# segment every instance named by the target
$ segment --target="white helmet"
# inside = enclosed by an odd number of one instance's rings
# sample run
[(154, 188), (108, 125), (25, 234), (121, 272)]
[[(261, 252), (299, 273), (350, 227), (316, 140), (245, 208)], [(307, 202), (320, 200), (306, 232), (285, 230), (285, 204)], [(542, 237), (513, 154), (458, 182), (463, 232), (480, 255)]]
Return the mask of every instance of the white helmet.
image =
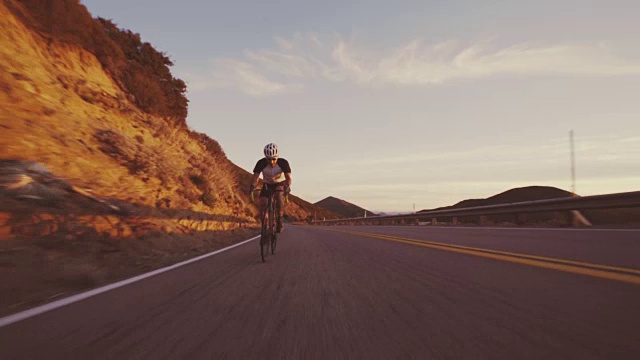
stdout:
[(274, 143), (268, 143), (264, 148), (264, 153), (265, 157), (270, 158), (276, 158), (279, 156), (278, 152), (278, 148), (276, 144)]

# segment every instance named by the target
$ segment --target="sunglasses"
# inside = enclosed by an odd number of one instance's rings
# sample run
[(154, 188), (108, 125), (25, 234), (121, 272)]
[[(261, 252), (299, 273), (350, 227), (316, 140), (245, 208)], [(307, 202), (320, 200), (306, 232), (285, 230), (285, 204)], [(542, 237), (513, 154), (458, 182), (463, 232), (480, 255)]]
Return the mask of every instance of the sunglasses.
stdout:
[(278, 158), (267, 158), (268, 161), (272, 162), (277, 161)]

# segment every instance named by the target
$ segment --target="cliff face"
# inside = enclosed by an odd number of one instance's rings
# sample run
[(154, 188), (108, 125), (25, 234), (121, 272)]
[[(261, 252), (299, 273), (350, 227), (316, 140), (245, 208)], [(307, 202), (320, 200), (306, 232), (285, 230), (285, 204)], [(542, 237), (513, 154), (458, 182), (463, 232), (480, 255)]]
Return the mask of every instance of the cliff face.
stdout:
[[(124, 92), (107, 73), (93, 54), (81, 48), (44, 38), (28, 28), (4, 6), (0, 4), (0, 44), (0, 81), (2, 85), (0, 123), (4, 132), (0, 143), (3, 158), (37, 161), (47, 166), (53, 174), (66, 178), (74, 185), (92, 189), (98, 196), (114, 198), (143, 206), (179, 208), (208, 213), (230, 214), (244, 208), (246, 201), (235, 196), (233, 177), (214, 175), (229, 172), (229, 163), (222, 152), (213, 155), (202, 143), (195, 141), (188, 130), (174, 127), (164, 119), (141, 111), (132, 101), (132, 96)], [(212, 197), (205, 203), (198, 198), (208, 191)]]
[[(170, 76), (166, 57), (146, 43), (139, 43), (139, 35), (117, 29), (108, 21), (93, 18), (77, 0), (1, 0), (0, 8), (0, 266), (10, 266), (14, 271), (0, 274), (0, 292), (12, 295), (3, 299), (0, 309), (14, 309), (11, 304), (26, 306), (42, 300), (46, 294), (73, 292), (214, 249), (257, 233), (255, 204), (250, 203), (247, 192), (250, 175), (229, 161), (218, 143), (205, 135), (189, 130), (184, 121), (186, 99), (181, 98), (183, 82)], [(285, 211), (289, 220), (307, 219), (315, 207), (293, 196)], [(154, 77), (170, 79), (171, 90), (149, 81)], [(158, 98), (172, 104), (166, 107), (158, 106)], [(139, 60), (131, 46), (146, 55)], [(144, 61), (156, 61), (146, 69)], [(165, 67), (150, 66), (159, 62)]]
[[(0, 6), (0, 101), (0, 125), (3, 135), (0, 139), (1, 158), (37, 162), (45, 166), (54, 175), (64, 179), (76, 187), (91, 190), (95, 196), (133, 207), (159, 211), (166, 209), (188, 213), (235, 217), (234, 221), (253, 221), (257, 212), (246, 193), (249, 174), (237, 167), (228, 160), (219, 144), (205, 135), (190, 130), (174, 117), (153, 115), (140, 109), (140, 92), (135, 97), (130, 90), (119, 85), (127, 82), (126, 71), (114, 64), (109, 71), (103, 63), (115, 62), (116, 56), (98, 58), (90, 50), (100, 54), (100, 50), (83, 48), (78, 44), (84, 40), (74, 40), (72, 24), (65, 25), (63, 18), (56, 22), (63, 23), (48, 33), (38, 29), (48, 28), (46, 19), (38, 21), (44, 10), (23, 5), (26, 1), (5, 0)], [(105, 31), (119, 34), (116, 39), (139, 41), (139, 35), (114, 29), (110, 22), (92, 19), (84, 7), (75, 1), (46, 1), (52, 9), (58, 2), (76, 10), (64, 12), (81, 19), (76, 22), (96, 25), (105, 24)], [(302, 201), (294, 197), (286, 212), (291, 219), (305, 219), (309, 214)], [(150, 48), (145, 42), (140, 48)], [(160, 54), (152, 50), (146, 50), (151, 54)], [(104, 43), (112, 40), (100, 38)], [(120, 73), (124, 78), (115, 78)]]

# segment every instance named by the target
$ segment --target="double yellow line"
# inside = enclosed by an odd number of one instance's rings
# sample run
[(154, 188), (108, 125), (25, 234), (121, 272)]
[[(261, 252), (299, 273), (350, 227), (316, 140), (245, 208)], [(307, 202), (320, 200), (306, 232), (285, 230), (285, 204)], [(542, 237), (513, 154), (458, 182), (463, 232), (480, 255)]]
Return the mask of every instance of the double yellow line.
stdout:
[(325, 228), (323, 229), (327, 230), (351, 234), (414, 245), (481, 257), (533, 266), (589, 276), (640, 285), (640, 270), (582, 262), (562, 259), (510, 252), (472, 247), (406, 238), (394, 236), (353, 231), (349, 231)]

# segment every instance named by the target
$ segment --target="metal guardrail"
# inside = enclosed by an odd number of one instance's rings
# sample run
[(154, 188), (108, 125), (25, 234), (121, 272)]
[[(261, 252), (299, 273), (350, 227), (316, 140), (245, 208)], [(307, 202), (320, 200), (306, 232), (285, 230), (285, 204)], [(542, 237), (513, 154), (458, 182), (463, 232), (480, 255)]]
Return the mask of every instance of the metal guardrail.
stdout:
[(561, 198), (513, 203), (465, 208), (425, 211), (411, 214), (378, 216), (339, 219), (315, 221), (311, 224), (329, 224), (363, 222), (371, 222), (397, 220), (429, 220), (441, 217), (482, 216), (486, 215), (513, 214), (555, 211), (576, 211), (590, 209), (623, 208), (634, 207), (640, 207), (640, 191), (629, 192), (590, 196)]

